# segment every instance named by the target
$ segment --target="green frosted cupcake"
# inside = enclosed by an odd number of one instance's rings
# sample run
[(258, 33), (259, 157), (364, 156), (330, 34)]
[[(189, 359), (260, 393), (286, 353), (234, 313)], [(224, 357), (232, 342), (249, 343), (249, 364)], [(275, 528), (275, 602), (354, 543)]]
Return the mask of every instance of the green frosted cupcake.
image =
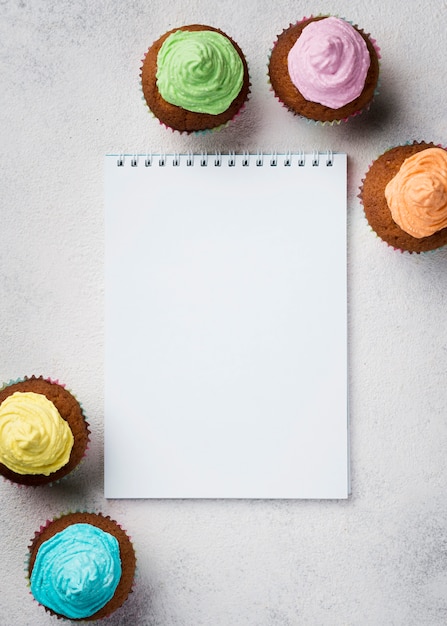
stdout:
[(220, 30), (209, 26), (195, 24), (171, 30), (155, 41), (146, 54), (142, 64), (141, 81), (144, 98), (153, 115), (165, 126), (174, 130), (187, 133), (216, 129), (223, 127), (240, 112), (248, 98), (249, 90), (249, 79), (247, 63), (239, 46), (227, 35)]

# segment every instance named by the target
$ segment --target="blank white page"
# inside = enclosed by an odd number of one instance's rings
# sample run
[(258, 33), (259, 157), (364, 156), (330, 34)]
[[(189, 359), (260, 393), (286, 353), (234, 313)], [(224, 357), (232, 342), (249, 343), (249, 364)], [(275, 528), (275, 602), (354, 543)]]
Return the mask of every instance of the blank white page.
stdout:
[(309, 153), (301, 166), (299, 155), (263, 156), (263, 165), (256, 165), (256, 155), (222, 155), (218, 166), (213, 156), (194, 155), (139, 157), (135, 165), (132, 157), (107, 156), (105, 166), (105, 497), (111, 498), (346, 498), (349, 492), (347, 390), (346, 246), (346, 155), (336, 153), (330, 166), (321, 153), (315, 166)]

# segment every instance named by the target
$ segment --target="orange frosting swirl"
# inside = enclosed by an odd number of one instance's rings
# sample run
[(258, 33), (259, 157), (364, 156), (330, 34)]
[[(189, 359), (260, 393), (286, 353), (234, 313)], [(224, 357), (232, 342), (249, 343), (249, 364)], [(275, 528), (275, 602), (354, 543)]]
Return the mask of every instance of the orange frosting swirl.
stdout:
[(447, 152), (440, 148), (428, 148), (413, 155), (405, 160), (396, 176), (388, 183), (385, 189), (385, 196), (393, 219), (398, 226), (407, 233), (416, 238), (422, 238), (433, 234), (447, 226)]

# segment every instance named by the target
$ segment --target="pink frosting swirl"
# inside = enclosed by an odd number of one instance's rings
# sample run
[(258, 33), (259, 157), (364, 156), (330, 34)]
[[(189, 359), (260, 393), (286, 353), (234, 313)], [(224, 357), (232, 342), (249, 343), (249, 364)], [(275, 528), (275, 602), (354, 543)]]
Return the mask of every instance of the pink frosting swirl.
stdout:
[(447, 226), (447, 152), (440, 148), (429, 148), (415, 154), (404, 161), (398, 173), (387, 185), (385, 189), (385, 195), (393, 220), (406, 232), (416, 238), (420, 238), (431, 235)]
[(364, 39), (354, 27), (344, 20), (334, 17), (329, 17), (324, 19), (312, 22), (304, 27), (301, 34), (289, 52), (288, 59), (288, 69), (291, 81), (300, 92), (306, 100), (324, 105), (333, 109), (339, 108), (349, 103), (360, 95), (364, 87), (365, 81), (370, 64), (370, 55)]

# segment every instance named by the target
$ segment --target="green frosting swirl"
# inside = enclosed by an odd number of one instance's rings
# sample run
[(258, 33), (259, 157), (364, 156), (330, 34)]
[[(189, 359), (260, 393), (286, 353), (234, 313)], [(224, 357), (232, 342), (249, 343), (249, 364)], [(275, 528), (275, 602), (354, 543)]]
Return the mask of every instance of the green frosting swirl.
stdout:
[(244, 68), (241, 58), (229, 39), (217, 32), (208, 30), (194, 31), (185, 31), (179, 30), (168, 36), (160, 48), (157, 59), (157, 71), (156, 75), (158, 90), (165, 101), (190, 111), (217, 115), (225, 111), (240, 92), (243, 82)]

